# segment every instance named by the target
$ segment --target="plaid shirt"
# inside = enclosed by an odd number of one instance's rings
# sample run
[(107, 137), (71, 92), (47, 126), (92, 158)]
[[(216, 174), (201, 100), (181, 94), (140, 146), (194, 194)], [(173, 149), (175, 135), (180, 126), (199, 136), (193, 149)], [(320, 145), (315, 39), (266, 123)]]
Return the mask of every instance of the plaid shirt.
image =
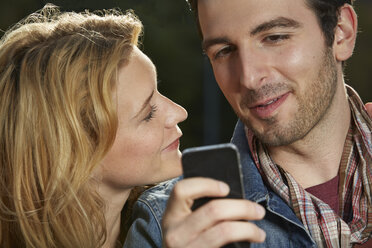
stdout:
[(340, 211), (338, 215), (325, 203), (301, 187), (292, 176), (277, 165), (271, 158), (266, 148), (254, 135), (252, 131), (246, 128), (246, 133), (251, 151), (256, 165), (260, 173), (264, 179), (278, 195), (280, 195), (294, 211), (297, 217), (301, 220), (305, 227), (319, 247), (349, 247), (355, 243), (362, 243), (369, 239), (372, 231), (372, 201), (371, 197), (372, 183), (372, 138), (371, 134), (372, 126), (371, 120), (362, 102), (356, 92), (350, 87), (346, 85), (352, 114), (352, 120), (349, 131), (346, 138), (339, 171), (339, 201)]

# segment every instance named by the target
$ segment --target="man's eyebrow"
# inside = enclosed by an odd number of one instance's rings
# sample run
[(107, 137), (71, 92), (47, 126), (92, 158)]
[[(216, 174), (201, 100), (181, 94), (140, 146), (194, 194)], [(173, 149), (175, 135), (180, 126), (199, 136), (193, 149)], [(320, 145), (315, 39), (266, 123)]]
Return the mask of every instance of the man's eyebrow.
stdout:
[(302, 27), (302, 24), (295, 20), (289, 18), (283, 17), (279, 17), (277, 18), (263, 23), (254, 28), (250, 33), (251, 36), (253, 36), (259, 33), (264, 32), (270, 30), (274, 28), (280, 27), (293, 28), (297, 28)]
[(155, 91), (154, 89), (151, 93), (146, 99), (142, 105), (140, 109), (133, 118), (134, 119), (138, 117), (147, 106), (151, 100), (152, 96), (153, 97)]
[[(284, 17), (278, 17), (278, 18), (265, 22), (261, 24), (256, 27), (250, 32), (250, 36), (253, 36), (257, 34), (274, 28), (281, 27), (294, 28), (298, 28), (303, 27), (301, 23), (292, 19)], [(207, 39), (202, 41), (202, 48), (205, 53), (209, 48), (210, 47), (217, 44), (227, 44), (232, 43), (229, 41), (231, 40), (226, 37), (216, 37), (218, 38)]]
[(209, 48), (210, 47), (217, 44), (226, 44), (230, 43), (230, 40), (228, 38), (224, 37), (220, 37), (216, 38), (208, 39), (202, 41), (202, 48), (205, 53)]

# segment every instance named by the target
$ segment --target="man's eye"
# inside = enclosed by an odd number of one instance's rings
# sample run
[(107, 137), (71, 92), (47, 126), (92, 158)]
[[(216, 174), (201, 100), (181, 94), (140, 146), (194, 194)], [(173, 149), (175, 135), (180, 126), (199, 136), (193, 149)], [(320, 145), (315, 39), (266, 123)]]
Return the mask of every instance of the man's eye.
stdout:
[(215, 52), (214, 59), (218, 59), (219, 58), (224, 57), (231, 53), (234, 49), (232, 46), (225, 46), (216, 53)]
[(271, 35), (264, 38), (265, 43), (266, 42), (273, 43), (277, 43), (284, 40), (289, 39), (290, 36), (286, 34), (287, 35)]

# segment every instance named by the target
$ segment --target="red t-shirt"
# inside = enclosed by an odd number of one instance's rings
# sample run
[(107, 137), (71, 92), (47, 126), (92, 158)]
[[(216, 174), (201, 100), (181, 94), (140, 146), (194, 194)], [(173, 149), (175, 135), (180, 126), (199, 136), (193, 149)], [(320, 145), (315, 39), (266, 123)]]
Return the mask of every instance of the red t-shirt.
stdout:
[(335, 213), (339, 214), (339, 209), (338, 192), (338, 188), (339, 176), (336, 176), (336, 177), (322, 184), (317, 185), (306, 189), (306, 191), (312, 194), (326, 203), (335, 211)]
[[(335, 213), (339, 214), (338, 190), (339, 176), (336, 176), (336, 177), (322, 184), (311, 187), (306, 189), (306, 191), (312, 194), (326, 203), (335, 211)], [(372, 246), (372, 239), (369, 239), (366, 243), (362, 244), (357, 244), (352, 247), (356, 248), (371, 248)]]

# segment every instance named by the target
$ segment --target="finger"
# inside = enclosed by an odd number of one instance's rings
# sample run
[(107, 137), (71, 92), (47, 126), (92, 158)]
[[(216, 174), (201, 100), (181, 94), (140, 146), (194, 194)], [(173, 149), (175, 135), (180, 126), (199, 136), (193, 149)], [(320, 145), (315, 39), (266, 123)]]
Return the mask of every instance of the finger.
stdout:
[(225, 221), (250, 220), (259, 220), (263, 218), (265, 214), (264, 208), (258, 204), (244, 199), (222, 199), (211, 201), (198, 209), (194, 212), (182, 220), (184, 221), (173, 229), (173, 235), (178, 236), (177, 240), (178, 244), (186, 244), (190, 241), (190, 237), (197, 237), (205, 230), (212, 228), (219, 223)]
[(185, 225), (193, 226), (193, 230), (197, 231), (209, 228), (219, 222), (227, 220), (259, 220), (263, 218), (265, 214), (265, 210), (262, 206), (258, 204), (245, 199), (217, 199), (209, 202), (203, 206), (199, 208), (191, 215), (184, 221)]
[(229, 191), (229, 188), (227, 184), (223, 182), (208, 178), (194, 177), (196, 178), (190, 178), (179, 181), (175, 186), (170, 196), (168, 203), (167, 210), (167, 214), (174, 215), (173, 218), (180, 217), (184, 214), (188, 214), (192, 211), (190, 209), (192, 204), (195, 199), (203, 197), (222, 197), (227, 195)]
[(365, 105), (365, 106), (370, 117), (372, 118), (372, 103), (370, 102)]
[(266, 233), (261, 229), (254, 224), (250, 222), (236, 221), (231, 221), (227, 222), (221, 222), (210, 229), (207, 230), (186, 246), (189, 247), (220, 247), (227, 244), (235, 242), (239, 242), (244, 241), (258, 243), (264, 242), (266, 237)]
[[(191, 214), (191, 206), (193, 203), (194, 199), (205, 196), (209, 196), (213, 197), (224, 196), (228, 194), (229, 188), (226, 184), (213, 179), (205, 178), (190, 178), (179, 181), (175, 186), (168, 201), (167, 207), (162, 220), (162, 226), (166, 238), (168, 232), (177, 234), (173, 235), (177, 240), (177, 237), (182, 237), (183, 241), (192, 239), (186, 233), (182, 233), (182, 229), (187, 230), (193, 226), (189, 227), (182, 225), (183, 221)], [(187, 233), (191, 233), (188, 230)], [(181, 225), (181, 228), (178, 227)]]

